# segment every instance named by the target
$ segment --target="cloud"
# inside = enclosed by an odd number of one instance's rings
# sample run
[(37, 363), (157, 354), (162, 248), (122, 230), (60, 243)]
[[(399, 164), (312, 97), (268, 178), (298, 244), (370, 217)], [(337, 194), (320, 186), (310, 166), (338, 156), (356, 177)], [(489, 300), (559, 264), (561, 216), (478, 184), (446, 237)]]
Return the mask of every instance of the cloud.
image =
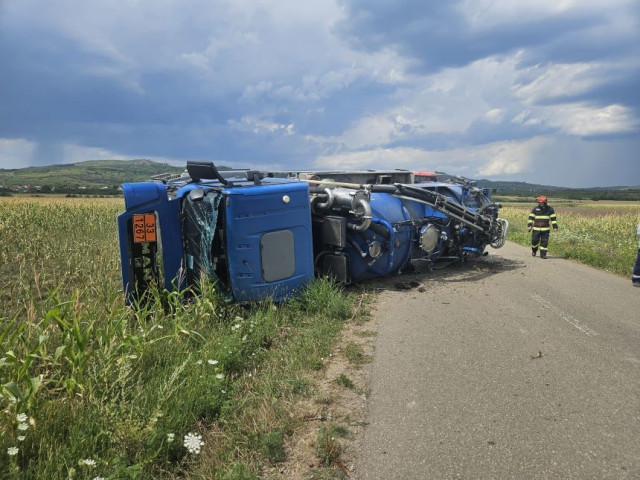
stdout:
[(406, 166), (411, 165), (415, 165), (428, 162), (429, 152), (422, 151), (418, 149), (408, 148), (400, 148), (388, 149), (376, 148), (376, 149), (322, 156), (317, 157), (313, 165), (318, 169), (358, 169), (369, 168), (389, 169), (390, 165), (401, 165)]
[(242, 118), (240, 122), (231, 121), (230, 123), (239, 129), (239, 130), (250, 131), (256, 134), (269, 134), (280, 133), (286, 135), (293, 135), (295, 131), (295, 127), (294, 124), (281, 124), (271, 121), (259, 119), (247, 115)]
[(0, 138), (0, 168), (7, 169), (19, 168), (21, 165), (30, 163), (34, 152), (36, 148), (36, 144), (31, 141), (23, 139), (4, 139)]
[(524, 173), (528, 173), (532, 171), (540, 150), (549, 141), (544, 137), (535, 137), (530, 139), (519, 141), (499, 142), (485, 146), (474, 154), (479, 155), (482, 162), (477, 169), (477, 175), (483, 177), (500, 177), (509, 176), (513, 177)]
[(587, 137), (592, 136), (613, 135), (637, 132), (640, 123), (631, 110), (621, 105), (609, 105), (603, 108), (594, 108), (588, 105), (580, 104), (569, 104), (554, 109), (554, 115), (550, 118), (549, 123), (572, 135), (583, 136)]
[[(626, 139), (618, 141), (613, 147), (608, 141), (594, 140), (586, 143), (576, 137), (541, 136), (519, 141), (495, 142), (485, 145), (464, 147), (443, 151), (429, 151), (416, 148), (378, 148), (334, 155), (319, 156), (313, 164), (317, 170), (378, 168), (388, 170), (390, 166), (412, 170), (435, 170), (478, 179), (487, 178), (496, 180), (517, 181), (539, 184), (572, 187), (588, 186), (591, 178), (599, 178), (597, 185), (640, 185), (640, 164), (629, 155), (640, 147), (639, 139)], [(560, 159), (570, 156), (572, 162), (564, 162)]]
[[(0, 61), (3, 73), (0, 94), (0, 130), (4, 139), (5, 161), (21, 166), (69, 162), (83, 157), (158, 158), (179, 162), (189, 158), (211, 159), (222, 164), (286, 169), (326, 162), (365, 168), (414, 167), (445, 170), (463, 174), (534, 178), (545, 163), (537, 155), (553, 156), (555, 171), (567, 173), (567, 183), (576, 177), (567, 166), (574, 161), (573, 151), (617, 152), (621, 166), (637, 158), (630, 147), (639, 141), (640, 102), (637, 83), (640, 73), (640, 4), (635, 0), (591, 0), (529, 1), (457, 0), (449, 2), (410, 0), (399, 4), (377, 0), (331, 0), (312, 4), (286, 0), (191, 0), (186, 3), (173, 0), (95, 0), (91, 2), (25, 0), (0, 3)], [(582, 181), (596, 184), (605, 177), (595, 173)]]
[(446, 170), (458, 172), (471, 177), (486, 176), (508, 176), (530, 172), (535, 162), (536, 154), (549, 141), (543, 137), (521, 141), (497, 142), (481, 146), (455, 148), (445, 151), (428, 150), (401, 147), (395, 148), (377, 148), (333, 155), (321, 156), (316, 159), (315, 164), (316, 168), (343, 168), (354, 169), (375, 168), (388, 169), (391, 165), (413, 170)]

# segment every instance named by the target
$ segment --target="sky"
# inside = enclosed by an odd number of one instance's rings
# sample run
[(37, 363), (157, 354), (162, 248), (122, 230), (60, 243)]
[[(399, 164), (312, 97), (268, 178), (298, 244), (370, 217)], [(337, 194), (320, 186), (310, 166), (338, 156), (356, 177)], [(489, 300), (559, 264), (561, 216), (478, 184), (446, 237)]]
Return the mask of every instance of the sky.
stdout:
[(517, 181), (568, 187), (640, 186), (640, 0), (318, 0), (310, 2), (291, 0), (0, 0), (0, 168), (9, 169), (103, 159), (146, 158), (179, 166), (190, 160), (205, 160), (229, 167), (268, 170), (403, 169), (436, 171), (478, 179)]

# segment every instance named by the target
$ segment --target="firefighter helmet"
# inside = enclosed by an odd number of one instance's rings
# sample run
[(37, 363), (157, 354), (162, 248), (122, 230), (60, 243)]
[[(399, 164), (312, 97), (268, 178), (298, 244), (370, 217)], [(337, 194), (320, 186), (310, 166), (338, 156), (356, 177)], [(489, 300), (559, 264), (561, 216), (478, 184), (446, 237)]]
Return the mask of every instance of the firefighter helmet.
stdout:
[(538, 203), (546, 203), (547, 201), (547, 197), (543, 195), (542, 195), (537, 198)]

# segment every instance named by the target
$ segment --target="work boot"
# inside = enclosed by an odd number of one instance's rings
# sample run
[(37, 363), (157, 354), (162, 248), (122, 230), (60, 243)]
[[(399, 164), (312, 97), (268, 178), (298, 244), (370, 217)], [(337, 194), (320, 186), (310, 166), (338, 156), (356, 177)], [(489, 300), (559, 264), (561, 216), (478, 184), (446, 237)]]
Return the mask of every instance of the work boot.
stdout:
[(540, 256), (541, 259), (546, 259), (546, 253), (545, 251), (541, 251)]
[(537, 250), (533, 249), (532, 250), (532, 256), (535, 257), (536, 255)]

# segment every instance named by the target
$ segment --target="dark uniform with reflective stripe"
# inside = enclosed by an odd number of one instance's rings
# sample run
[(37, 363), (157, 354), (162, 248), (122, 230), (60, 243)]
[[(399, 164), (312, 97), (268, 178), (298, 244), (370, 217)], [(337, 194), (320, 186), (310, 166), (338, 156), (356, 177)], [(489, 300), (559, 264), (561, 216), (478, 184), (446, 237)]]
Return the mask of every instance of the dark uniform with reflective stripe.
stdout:
[(551, 228), (557, 229), (558, 228), (556, 215), (554, 209), (545, 202), (533, 208), (528, 217), (527, 227), (533, 230), (532, 237), (532, 255), (536, 255), (537, 250), (540, 249), (540, 254), (541, 258), (546, 258), (548, 242)]
[[(632, 275), (632, 284), (637, 287), (640, 287), (640, 243), (639, 241), (637, 256)], [(640, 224), (638, 224), (637, 229), (637, 234), (640, 238)]]

